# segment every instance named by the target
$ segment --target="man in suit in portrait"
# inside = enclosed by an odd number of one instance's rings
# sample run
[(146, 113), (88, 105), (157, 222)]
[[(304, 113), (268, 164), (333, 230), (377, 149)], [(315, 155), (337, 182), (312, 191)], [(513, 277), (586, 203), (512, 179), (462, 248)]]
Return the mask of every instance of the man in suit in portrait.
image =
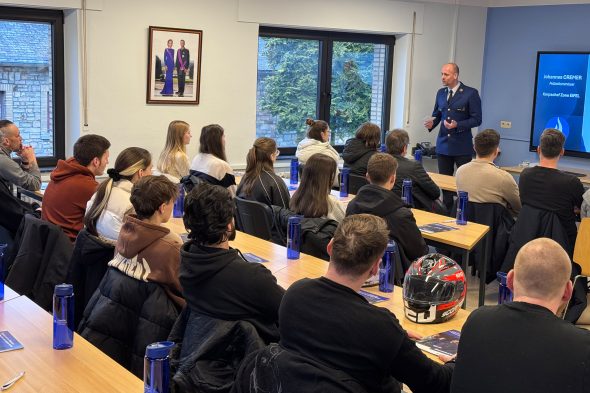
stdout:
[(177, 71), (178, 87), (178, 91), (177, 93), (179, 97), (183, 97), (185, 88), (185, 79), (190, 67), (190, 55), (189, 50), (185, 48), (185, 41), (180, 39), (180, 47), (177, 51), (177, 54), (175, 64)]
[[(477, 90), (467, 86), (458, 80), (459, 74), (459, 67), (454, 63), (446, 63), (441, 70), (441, 78), (444, 87), (438, 90), (436, 97), (432, 118), (423, 123), (430, 132), (441, 122), (436, 144), (439, 173), (447, 175), (453, 175), (455, 165), (458, 167), (471, 161), (473, 153), (472, 137), (471, 128), (479, 126), (482, 122), (481, 100)], [(443, 193), (446, 205), (452, 204), (452, 193)]]

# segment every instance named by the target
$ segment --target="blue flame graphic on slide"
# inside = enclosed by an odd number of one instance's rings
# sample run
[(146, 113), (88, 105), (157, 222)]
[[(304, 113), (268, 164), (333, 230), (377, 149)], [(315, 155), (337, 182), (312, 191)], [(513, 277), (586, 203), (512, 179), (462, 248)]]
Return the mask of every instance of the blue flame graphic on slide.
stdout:
[(545, 128), (551, 128), (556, 129), (560, 131), (564, 134), (566, 141), (570, 131), (570, 127), (569, 124), (565, 118), (563, 117), (555, 116), (557, 117), (553, 117), (546, 123)]

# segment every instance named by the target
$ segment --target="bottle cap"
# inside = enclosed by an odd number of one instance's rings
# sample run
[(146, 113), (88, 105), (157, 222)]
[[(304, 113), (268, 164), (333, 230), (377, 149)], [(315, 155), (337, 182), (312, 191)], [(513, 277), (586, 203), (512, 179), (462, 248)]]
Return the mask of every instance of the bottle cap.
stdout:
[(292, 164), (295, 163), (299, 164), (298, 163), (298, 158), (292, 158), (291, 161)]
[(458, 191), (458, 197), (461, 198), (468, 198), (468, 192), (466, 191)]
[(396, 241), (390, 240), (388, 243), (387, 247), (386, 252), (395, 252), (397, 247), (397, 246), (395, 242)]
[(60, 296), (69, 296), (73, 294), (73, 286), (72, 284), (68, 284), (62, 283), (64, 284), (59, 284), (55, 286), (54, 293), (55, 295)]
[(166, 358), (169, 354), (175, 344), (173, 341), (163, 341), (161, 342), (156, 342), (148, 345), (146, 348), (145, 356), (149, 358), (155, 359)]
[(300, 224), (301, 220), (301, 216), (298, 215), (294, 215), (289, 217), (288, 222), (290, 224)]
[(403, 179), (403, 184), (406, 185), (410, 185), (412, 184), (412, 180), (410, 178), (407, 178)]
[(341, 171), (342, 174), (349, 174), (350, 172), (350, 168), (346, 167), (343, 167)]

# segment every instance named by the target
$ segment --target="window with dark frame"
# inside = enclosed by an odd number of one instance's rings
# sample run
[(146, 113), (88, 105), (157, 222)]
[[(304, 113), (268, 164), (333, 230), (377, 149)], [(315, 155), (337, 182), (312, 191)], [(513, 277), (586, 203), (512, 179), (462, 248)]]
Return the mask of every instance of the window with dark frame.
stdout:
[(1, 106), (0, 116), (12, 121), (19, 127), (23, 143), (34, 147), (39, 165), (43, 167), (51, 167), (56, 165), (58, 159), (65, 157), (64, 61), (63, 11), (24, 8), (0, 7), (0, 59), (0, 84)]
[(258, 137), (266, 136), (276, 140), (282, 152), (288, 155), (294, 154), (298, 142), (304, 138), (306, 129), (305, 120), (309, 118), (325, 120), (330, 124), (332, 144), (340, 151), (346, 140), (353, 137), (358, 126), (368, 121), (378, 124), (384, 134), (389, 126), (390, 104), (393, 56), (395, 37), (391, 36), (260, 27), (259, 35), (258, 60), (256, 131)]

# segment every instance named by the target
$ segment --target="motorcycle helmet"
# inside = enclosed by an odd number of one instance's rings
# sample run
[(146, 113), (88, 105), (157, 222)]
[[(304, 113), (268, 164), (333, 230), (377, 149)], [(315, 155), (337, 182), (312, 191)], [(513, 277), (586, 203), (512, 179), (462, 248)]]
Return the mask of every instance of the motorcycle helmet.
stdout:
[(406, 318), (416, 323), (441, 323), (447, 321), (455, 315), (463, 303), (466, 295), (466, 285), (465, 274), (459, 265), (452, 259), (437, 253), (432, 253), (419, 258), (409, 268), (404, 278), (403, 289), (404, 310)]

